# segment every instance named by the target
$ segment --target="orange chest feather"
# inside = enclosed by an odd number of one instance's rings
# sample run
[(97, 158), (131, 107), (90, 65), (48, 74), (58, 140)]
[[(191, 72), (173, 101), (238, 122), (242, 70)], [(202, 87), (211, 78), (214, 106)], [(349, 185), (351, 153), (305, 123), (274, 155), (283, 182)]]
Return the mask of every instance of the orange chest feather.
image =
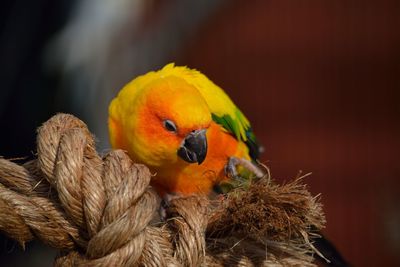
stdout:
[(225, 175), (224, 168), (228, 161), (229, 157), (234, 156), (249, 159), (248, 150), (245, 144), (236, 140), (233, 136), (226, 132), (217, 123), (212, 123), (210, 127), (207, 131), (207, 135), (208, 149), (205, 161), (201, 164), (190, 164), (180, 160), (175, 164), (154, 170), (158, 173), (153, 179), (152, 184), (160, 194), (171, 193), (177, 192), (185, 195), (197, 193), (206, 194), (210, 193), (214, 185), (227, 178)]

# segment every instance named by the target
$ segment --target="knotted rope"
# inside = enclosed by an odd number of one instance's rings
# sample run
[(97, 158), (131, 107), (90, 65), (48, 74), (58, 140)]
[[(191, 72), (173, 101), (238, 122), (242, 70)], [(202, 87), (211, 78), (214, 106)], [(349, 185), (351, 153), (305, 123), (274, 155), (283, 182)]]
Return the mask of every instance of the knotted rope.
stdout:
[(37, 150), (37, 159), (20, 165), (0, 157), (0, 230), (19, 242), (21, 246), (34, 238), (39, 239), (46, 244), (60, 250), (60, 254), (55, 262), (56, 266), (229, 266), (285, 266), (289, 265), (314, 266), (310, 254), (313, 250), (308, 238), (313, 235), (310, 228), (320, 229), (325, 222), (320, 203), (297, 181), (280, 187), (265, 178), (245, 191), (237, 189), (226, 198), (210, 202), (206, 197), (196, 196), (172, 200), (168, 208), (169, 220), (160, 223), (157, 219), (158, 198), (149, 185), (152, 175), (145, 165), (134, 164), (122, 150), (111, 151), (101, 158), (96, 151), (94, 139), (84, 123), (71, 115), (57, 114), (38, 129)]

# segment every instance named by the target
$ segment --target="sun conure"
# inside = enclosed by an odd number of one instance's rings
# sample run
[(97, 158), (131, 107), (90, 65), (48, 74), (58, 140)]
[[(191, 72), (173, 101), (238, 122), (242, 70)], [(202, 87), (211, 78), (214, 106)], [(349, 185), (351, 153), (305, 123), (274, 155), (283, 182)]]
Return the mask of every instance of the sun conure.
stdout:
[(196, 193), (208, 194), (218, 184), (248, 170), (260, 177), (263, 173), (253, 164), (258, 156), (259, 148), (249, 122), (223, 90), (197, 70), (176, 66), (172, 63), (167, 65), (159, 71), (151, 72), (136, 78), (127, 84), (112, 101), (109, 107), (109, 126), (110, 140), (113, 148), (125, 149), (134, 161), (144, 163), (156, 174), (151, 182), (160, 195), (171, 194), (186, 195)]
[[(176, 195), (180, 196), (196, 193), (209, 194), (216, 185), (250, 172), (259, 177), (264, 174), (253, 164), (258, 158), (259, 148), (249, 122), (223, 90), (198, 71), (184, 67), (177, 67), (172, 64), (168, 64), (159, 71), (151, 72), (138, 77), (127, 84), (112, 101), (109, 107), (109, 128), (111, 144), (115, 148), (120, 148), (126, 150), (132, 159), (145, 164), (156, 173), (152, 180), (152, 184), (166, 202), (170, 196)], [(313, 238), (313, 243), (322, 254), (327, 258), (330, 266), (349, 266), (331, 243), (322, 236)]]

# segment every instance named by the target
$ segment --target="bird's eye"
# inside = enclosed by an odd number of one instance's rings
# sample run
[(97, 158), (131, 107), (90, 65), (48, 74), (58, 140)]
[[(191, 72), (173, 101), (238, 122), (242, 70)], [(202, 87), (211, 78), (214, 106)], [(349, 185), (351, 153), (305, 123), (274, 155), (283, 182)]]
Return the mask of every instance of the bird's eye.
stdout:
[(163, 123), (164, 127), (169, 131), (173, 132), (177, 132), (177, 128), (173, 121), (169, 120), (164, 120)]

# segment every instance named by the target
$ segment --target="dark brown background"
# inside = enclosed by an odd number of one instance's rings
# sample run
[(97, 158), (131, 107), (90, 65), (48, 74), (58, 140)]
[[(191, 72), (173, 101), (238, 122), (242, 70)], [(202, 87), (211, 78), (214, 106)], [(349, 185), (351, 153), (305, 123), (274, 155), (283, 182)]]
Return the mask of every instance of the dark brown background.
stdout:
[(387, 266), (400, 264), (399, 252), (400, 232), (400, 170), (398, 160), (400, 144), (399, 106), (400, 65), (400, 1), (302, 1), (281, 0), (277, 1), (235, 1), (225, 5), (191, 41), (181, 62), (200, 69), (227, 91), (252, 122), (255, 131), (265, 148), (263, 159), (271, 168), (273, 176), (282, 181), (295, 176), (299, 170), (314, 173), (305, 180), (314, 194), (321, 193), (328, 222), (326, 233), (354, 266)]

